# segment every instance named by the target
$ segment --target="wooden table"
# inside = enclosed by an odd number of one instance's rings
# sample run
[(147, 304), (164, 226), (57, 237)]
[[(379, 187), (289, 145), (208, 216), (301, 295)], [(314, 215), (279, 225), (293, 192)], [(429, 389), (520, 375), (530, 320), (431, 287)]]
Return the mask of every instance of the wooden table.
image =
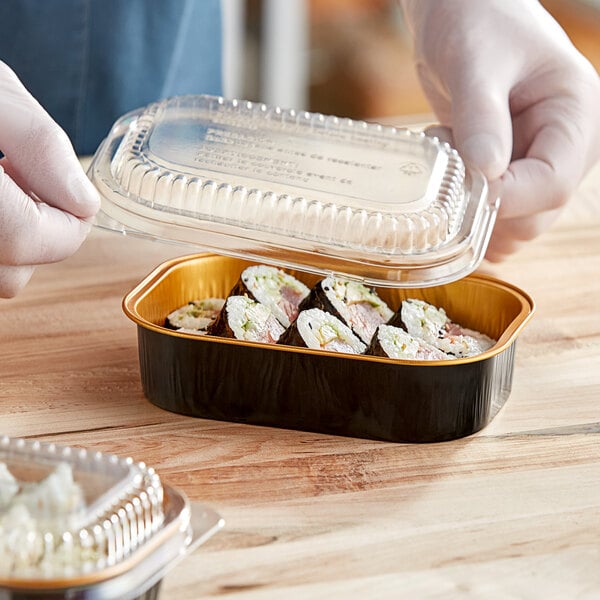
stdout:
[(39, 268), (28, 287), (15, 299), (0, 302), (0, 431), (7, 435), (31, 437), (127, 455), (154, 466), (164, 480), (220, 511), (227, 527), (177, 567), (164, 581), (163, 598), (183, 600), (215, 597), (264, 599), (367, 598), (600, 598), (600, 171), (599, 167), (587, 179), (555, 228), (505, 263), (482, 268), (529, 291), (537, 301), (537, 314), (519, 339), (513, 392), (505, 408), (484, 431), (467, 439), (432, 445), (401, 445), (187, 418), (159, 410), (144, 399), (140, 386), (135, 326), (121, 313), (121, 296), (162, 260), (185, 252), (181, 248), (95, 231), (76, 255), (63, 263)]

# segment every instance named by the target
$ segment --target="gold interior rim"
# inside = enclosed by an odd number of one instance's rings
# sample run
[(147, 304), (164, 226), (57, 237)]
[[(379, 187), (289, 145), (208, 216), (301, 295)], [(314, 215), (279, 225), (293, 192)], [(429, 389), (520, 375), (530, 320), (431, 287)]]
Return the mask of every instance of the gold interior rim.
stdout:
[(137, 309), (138, 302), (160, 281), (167, 276), (172, 269), (182, 263), (217, 256), (212, 253), (199, 253), (175, 258), (164, 262), (152, 271), (123, 298), (122, 307), (126, 316), (139, 326), (169, 336), (196, 340), (202, 343), (221, 343), (261, 348), (268, 350), (342, 358), (398, 365), (450, 366), (482, 361), (505, 351), (516, 339), (518, 335), (535, 313), (535, 303), (532, 297), (517, 286), (500, 280), (489, 275), (477, 273), (469, 275), (466, 279), (475, 280), (508, 290), (519, 302), (521, 307), (518, 314), (505, 329), (495, 345), (487, 351), (472, 357), (433, 361), (429, 360), (397, 359), (368, 355), (338, 354), (325, 350), (315, 350), (307, 348), (245, 341), (220, 337), (201, 336), (177, 331), (155, 324), (141, 317)]

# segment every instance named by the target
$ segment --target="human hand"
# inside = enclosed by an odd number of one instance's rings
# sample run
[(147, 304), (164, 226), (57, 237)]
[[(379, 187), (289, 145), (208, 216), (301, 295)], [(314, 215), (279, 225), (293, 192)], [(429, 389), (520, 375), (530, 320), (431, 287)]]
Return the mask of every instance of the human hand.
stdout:
[(416, 66), (425, 93), (442, 125), (452, 130), (454, 145), (467, 164), (480, 169), (489, 179), (491, 193), (501, 198), (501, 207), (486, 257), (491, 260), (500, 260), (544, 231), (553, 221), (584, 175), (600, 157), (600, 78), (594, 68), (573, 46), (565, 33), (537, 0), (443, 0), (401, 0), (407, 22), (414, 38)]
[(80, 165), (67, 136), (28, 92), (8, 66), (0, 61), (0, 150), (6, 155), (0, 161), (0, 297), (13, 297), (29, 280), (36, 265), (62, 260), (76, 251), (91, 228), (89, 221), (99, 209), (99, 197)]

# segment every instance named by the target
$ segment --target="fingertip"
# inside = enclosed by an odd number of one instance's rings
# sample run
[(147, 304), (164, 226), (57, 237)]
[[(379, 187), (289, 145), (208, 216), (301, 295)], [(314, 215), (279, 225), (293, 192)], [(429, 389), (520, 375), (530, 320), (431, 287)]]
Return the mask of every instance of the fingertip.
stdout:
[(441, 125), (431, 125), (424, 130), (427, 136), (435, 137), (457, 149), (461, 157), (466, 164), (481, 171), (489, 181), (495, 181), (505, 173), (509, 165), (507, 154), (503, 149), (503, 144), (499, 137), (493, 134), (483, 133), (474, 134), (458, 145), (451, 129)]
[(494, 81), (486, 74), (473, 75), (468, 82), (458, 80), (452, 90), (452, 128), (457, 150), (467, 165), (481, 171), (488, 180), (495, 180), (505, 172), (510, 163), (513, 142), (512, 119), (508, 98), (508, 90), (502, 81)]
[(509, 153), (505, 151), (503, 142), (497, 135), (487, 132), (473, 133), (458, 145), (458, 150), (465, 163), (480, 170), (491, 181), (498, 179), (507, 170), (509, 163)]
[(512, 256), (520, 251), (523, 245), (520, 243), (513, 240), (500, 238), (496, 238), (494, 241), (493, 239), (486, 251), (485, 258), (488, 262), (495, 264), (504, 262)]
[(93, 226), (93, 219), (90, 218), (89, 220), (83, 219), (78, 219), (78, 220), (80, 224), (80, 229), (82, 234), (84, 238), (84, 240), (91, 231)]
[(564, 173), (565, 167), (554, 168), (546, 161), (534, 158), (527, 158), (514, 161), (502, 177), (500, 181), (500, 195), (502, 199), (500, 210), (501, 218), (505, 220), (526, 217), (554, 211), (558, 211), (564, 207), (576, 186), (576, 178), (570, 178)]
[(0, 298), (8, 299), (13, 298), (25, 287), (33, 275), (35, 267), (30, 265), (17, 267), (11, 266), (0, 265)]
[(81, 219), (88, 219), (94, 217), (100, 208), (100, 197), (98, 191), (83, 172), (74, 175), (71, 179), (68, 187), (70, 198), (69, 206), (65, 206), (72, 214)]

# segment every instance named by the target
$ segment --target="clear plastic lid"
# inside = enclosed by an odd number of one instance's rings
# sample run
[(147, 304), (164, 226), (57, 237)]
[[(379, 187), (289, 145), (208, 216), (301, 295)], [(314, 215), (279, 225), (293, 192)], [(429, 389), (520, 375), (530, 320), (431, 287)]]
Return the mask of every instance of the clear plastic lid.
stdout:
[(183, 96), (155, 103), (121, 117), (97, 152), (88, 173), (104, 199), (97, 225), (120, 231), (322, 274), (337, 274), (380, 286), (413, 287), (434, 285), (458, 279), (473, 271), (483, 258), (499, 204), (488, 199), (486, 181), (480, 173), (467, 169), (456, 151), (444, 142), (409, 130), (209, 96)]
[(150, 575), (148, 562), (153, 554), (160, 556), (152, 562), (153, 570), (162, 569), (169, 561), (179, 557), (191, 542), (221, 526), (220, 517), (203, 511), (206, 530), (187, 533), (193, 514), (187, 499), (177, 491), (163, 485), (154, 470), (129, 458), (120, 458), (115, 455), (3, 436), (0, 440), (0, 587), (46, 589), (89, 585), (108, 580), (115, 581), (133, 569), (146, 570), (146, 578)]

